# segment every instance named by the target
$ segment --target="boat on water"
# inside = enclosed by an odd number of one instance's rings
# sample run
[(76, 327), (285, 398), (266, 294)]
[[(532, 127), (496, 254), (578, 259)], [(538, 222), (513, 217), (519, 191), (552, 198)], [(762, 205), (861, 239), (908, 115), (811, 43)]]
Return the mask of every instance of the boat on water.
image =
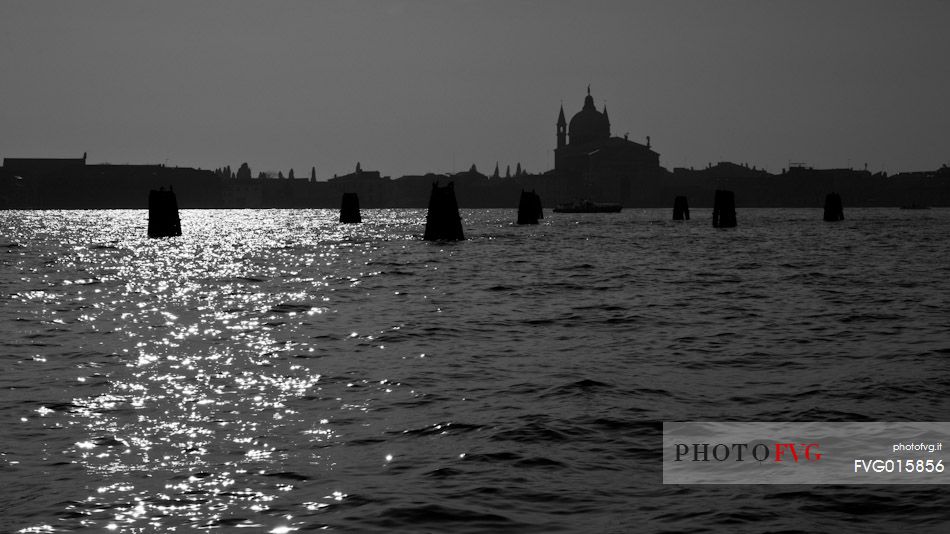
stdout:
[(552, 211), (556, 213), (615, 213), (621, 211), (623, 205), (616, 203), (600, 203), (587, 200), (558, 204)]
[(918, 202), (913, 202), (911, 203), (900, 206), (900, 209), (905, 210), (923, 210), (930, 209), (930, 206), (916, 203)]

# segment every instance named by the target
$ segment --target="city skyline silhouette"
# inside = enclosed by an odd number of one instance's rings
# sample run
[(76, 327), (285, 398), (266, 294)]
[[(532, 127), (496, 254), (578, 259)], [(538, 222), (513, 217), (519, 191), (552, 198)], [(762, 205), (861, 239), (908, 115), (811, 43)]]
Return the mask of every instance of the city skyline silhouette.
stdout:
[(579, 109), (585, 86), (591, 84), (597, 109), (608, 107), (615, 135), (658, 147), (663, 167), (702, 167), (721, 161), (744, 162), (776, 173), (796, 162), (820, 168), (851, 168), (890, 172), (936, 169), (946, 162), (948, 112), (942, 101), (949, 87), (939, 27), (950, 11), (946, 2), (919, 2), (908, 8), (897, 4), (855, 2), (776, 4), (745, 2), (729, 4), (600, 2), (593, 5), (473, 2), (441, 4), (413, 2), (309, 4), (292, 2), (278, 8), (246, 2), (133, 6), (111, 2), (73, 6), (45, 2), (7, 3), (0, 7), (6, 87), (0, 113), (7, 128), (0, 135), (0, 157), (72, 157), (83, 150), (96, 155), (96, 162), (166, 164), (209, 169), (245, 162), (259, 171), (315, 168), (319, 177), (348, 172), (355, 160), (394, 176), (430, 172), (447, 173), (519, 163), (535, 172), (552, 168), (555, 159), (548, 135), (559, 107)]

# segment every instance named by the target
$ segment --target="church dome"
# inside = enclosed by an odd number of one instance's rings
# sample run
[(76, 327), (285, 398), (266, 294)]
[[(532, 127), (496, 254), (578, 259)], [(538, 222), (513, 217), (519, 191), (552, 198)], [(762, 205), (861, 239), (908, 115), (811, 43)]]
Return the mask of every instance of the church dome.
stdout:
[(569, 126), (569, 130), (570, 144), (583, 144), (592, 141), (610, 138), (610, 127), (608, 118), (606, 112), (606, 108), (603, 113), (596, 110), (593, 99), (588, 89), (588, 94), (585, 99), (584, 106), (581, 111), (575, 114), (570, 121)]

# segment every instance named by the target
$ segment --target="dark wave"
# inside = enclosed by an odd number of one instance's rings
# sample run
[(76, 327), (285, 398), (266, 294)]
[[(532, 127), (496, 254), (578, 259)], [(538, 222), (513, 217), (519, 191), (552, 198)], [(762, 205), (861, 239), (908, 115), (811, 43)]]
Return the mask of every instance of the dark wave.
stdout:
[(310, 304), (282, 303), (272, 307), (268, 310), (273, 313), (280, 313), (284, 314), (289, 313), (302, 313), (310, 311), (314, 306)]
[(526, 528), (530, 529), (531, 525), (514, 520), (495, 511), (482, 510), (465, 507), (434, 504), (420, 504), (383, 509), (374, 518), (367, 518), (364, 522), (376, 526), (400, 530), (417, 530), (421, 528), (444, 530), (450, 530), (454, 526), (462, 526), (466, 531), (524, 532)]

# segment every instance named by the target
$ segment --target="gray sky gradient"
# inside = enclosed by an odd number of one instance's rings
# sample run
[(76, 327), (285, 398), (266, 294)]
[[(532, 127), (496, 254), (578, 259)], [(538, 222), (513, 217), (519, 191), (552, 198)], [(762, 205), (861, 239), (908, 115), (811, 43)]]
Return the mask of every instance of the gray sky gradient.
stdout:
[(950, 6), (947, 0), (881, 1), (525, 1), (161, 1), (0, 1), (0, 157), (76, 157), (88, 150), (90, 162), (153, 163), (211, 168), (248, 162), (254, 172), (294, 169), (299, 178), (316, 166), (320, 179), (352, 171), (356, 162), (391, 176), (467, 169), (473, 162), (484, 172), (520, 162), (531, 172), (552, 169), (556, 116), (562, 99), (568, 117), (580, 109), (588, 82), (599, 108), (606, 102), (614, 134), (641, 141), (649, 135), (666, 168), (727, 160), (779, 171), (791, 161), (822, 167), (864, 167), (892, 172), (931, 169), (950, 162), (950, 48), (946, 35)]

